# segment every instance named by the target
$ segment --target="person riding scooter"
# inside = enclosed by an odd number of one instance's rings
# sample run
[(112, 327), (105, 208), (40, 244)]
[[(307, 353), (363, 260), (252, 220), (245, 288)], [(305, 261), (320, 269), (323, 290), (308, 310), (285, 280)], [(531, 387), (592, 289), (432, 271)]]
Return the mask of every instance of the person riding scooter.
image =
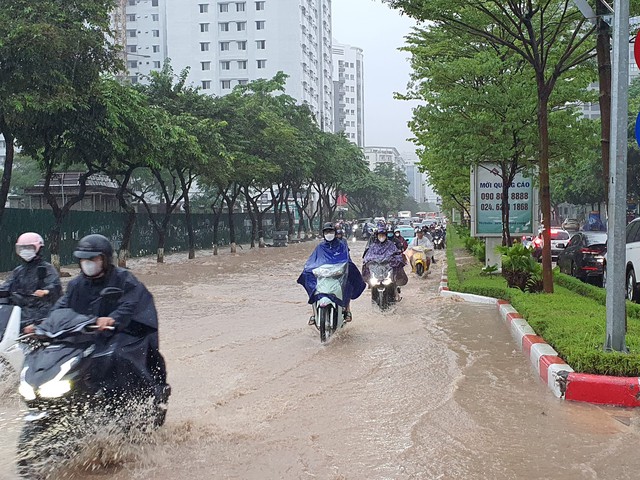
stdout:
[[(90, 372), (92, 376), (98, 377), (112, 389), (128, 391), (131, 382), (141, 383), (158, 399), (165, 401), (171, 389), (166, 382), (166, 372), (165, 361), (159, 350), (158, 325), (158, 317), (153, 297), (146, 287), (128, 270), (113, 266), (113, 247), (107, 238), (98, 234), (92, 234), (82, 238), (77, 245), (74, 255), (78, 260), (82, 274), (69, 283), (66, 294), (53, 307), (52, 312), (60, 309), (69, 308), (80, 314), (97, 316), (96, 325), (100, 331), (113, 330), (102, 334), (97, 346), (113, 353), (106, 358), (99, 371)], [(103, 299), (99, 293), (107, 287), (115, 287), (123, 292), (119, 299)]]
[(396, 228), (395, 227), (393, 240), (394, 242), (401, 252), (404, 252), (408, 247), (408, 243), (406, 239), (401, 235), (401, 231), (400, 228)]
[(370, 273), (367, 265), (371, 262), (388, 262), (393, 269), (396, 283), (399, 287), (407, 284), (408, 279), (404, 270), (405, 262), (402, 253), (393, 241), (388, 240), (385, 226), (378, 228), (376, 240), (368, 249), (364, 256), (363, 267), (363, 277), (368, 283)]
[[(359, 270), (351, 260), (349, 253), (349, 249), (345, 240), (338, 239), (336, 235), (336, 229), (333, 224), (328, 222), (324, 224), (322, 232), (323, 240), (315, 249), (305, 264), (303, 271), (296, 282), (303, 286), (308, 293), (310, 305), (315, 302), (317, 279), (313, 272), (315, 268), (328, 264), (348, 263), (348, 268), (346, 274), (346, 280), (343, 285), (342, 299), (335, 299), (343, 307), (344, 321), (349, 322), (353, 319), (350, 309), (350, 301), (359, 297), (366, 287)], [(309, 320), (308, 325), (316, 325), (315, 318), (312, 314)]]
[(58, 273), (51, 264), (43, 260), (42, 255), (44, 244), (43, 238), (39, 234), (32, 232), (26, 232), (19, 236), (15, 245), (16, 254), (20, 257), (23, 263), (14, 269), (9, 277), (0, 287), (0, 291), (7, 295), (17, 294), (21, 297), (20, 306), (22, 310), (21, 315), (21, 329), (28, 325), (46, 317), (52, 307), (62, 294), (62, 287)]
[[(432, 264), (434, 261), (433, 253), (434, 249), (434, 245), (432, 241), (426, 237), (421, 229), (416, 229), (416, 236), (412, 240), (407, 250), (407, 254), (413, 271), (415, 271), (415, 261), (413, 253), (414, 247), (418, 247), (418, 249), (424, 249), (423, 252), (425, 254), (431, 253), (430, 255)], [(428, 262), (426, 267), (428, 270)]]

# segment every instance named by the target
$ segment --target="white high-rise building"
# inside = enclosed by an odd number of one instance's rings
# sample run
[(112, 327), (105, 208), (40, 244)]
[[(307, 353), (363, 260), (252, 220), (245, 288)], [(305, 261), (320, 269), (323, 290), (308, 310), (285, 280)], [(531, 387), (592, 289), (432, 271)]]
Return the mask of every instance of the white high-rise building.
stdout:
[(298, 101), (309, 105), (323, 131), (333, 131), (333, 99), (331, 25), (331, 0), (208, 0), (127, 0), (125, 19), (127, 65), (132, 81), (144, 81), (144, 76), (161, 68), (165, 59), (170, 59), (175, 73), (189, 67), (188, 84), (201, 88), (203, 92), (218, 96), (230, 93), (235, 86), (260, 78), (270, 79), (280, 70), (288, 75), (286, 92)]
[(1, 134), (0, 136), (0, 168), (4, 168), (4, 164), (6, 159), (6, 143), (3, 136)]
[(364, 117), (364, 57), (362, 49), (349, 45), (339, 44), (334, 39), (333, 48), (334, 114), (334, 132), (344, 132), (351, 141), (360, 147), (364, 147), (365, 140)]
[(405, 172), (406, 162), (395, 147), (364, 147), (363, 151), (370, 170), (374, 171), (379, 164), (387, 163), (391, 164)]

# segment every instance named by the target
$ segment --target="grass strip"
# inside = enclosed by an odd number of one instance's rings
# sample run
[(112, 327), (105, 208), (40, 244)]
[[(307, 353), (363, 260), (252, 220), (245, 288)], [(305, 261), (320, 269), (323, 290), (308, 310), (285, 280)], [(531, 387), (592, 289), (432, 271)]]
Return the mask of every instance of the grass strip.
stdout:
[(450, 290), (494, 297), (508, 300), (529, 323), (538, 335), (542, 336), (576, 372), (621, 376), (640, 376), (640, 305), (628, 303), (628, 329), (626, 339), (630, 354), (603, 351), (606, 323), (605, 294), (603, 290), (558, 272), (554, 273), (554, 294), (532, 294), (508, 287), (501, 275), (485, 276), (481, 271), (483, 265), (463, 249), (464, 243), (453, 227), (447, 231), (447, 257), (449, 286)]

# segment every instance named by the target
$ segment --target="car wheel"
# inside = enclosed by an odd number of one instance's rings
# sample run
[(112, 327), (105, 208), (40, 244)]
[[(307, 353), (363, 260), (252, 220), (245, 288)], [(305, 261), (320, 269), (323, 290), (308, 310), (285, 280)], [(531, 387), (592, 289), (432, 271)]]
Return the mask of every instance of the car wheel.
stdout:
[(638, 300), (636, 281), (636, 275), (632, 267), (627, 273), (626, 286), (626, 295), (625, 295), (627, 299), (633, 302), (637, 302)]

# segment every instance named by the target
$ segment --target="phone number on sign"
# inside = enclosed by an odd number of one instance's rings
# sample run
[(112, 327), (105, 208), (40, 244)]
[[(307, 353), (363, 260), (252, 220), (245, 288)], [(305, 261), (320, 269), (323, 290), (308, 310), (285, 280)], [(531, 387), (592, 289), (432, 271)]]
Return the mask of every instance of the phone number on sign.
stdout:
[[(499, 211), (503, 208), (501, 203), (493, 204), (487, 203), (483, 203), (479, 205), (481, 211)], [(515, 204), (509, 204), (509, 210), (520, 211), (529, 211), (529, 203), (517, 203)]]
[[(480, 200), (502, 200), (502, 193), (480, 193)], [(529, 196), (528, 192), (513, 192), (509, 195), (511, 200), (528, 200)]]

